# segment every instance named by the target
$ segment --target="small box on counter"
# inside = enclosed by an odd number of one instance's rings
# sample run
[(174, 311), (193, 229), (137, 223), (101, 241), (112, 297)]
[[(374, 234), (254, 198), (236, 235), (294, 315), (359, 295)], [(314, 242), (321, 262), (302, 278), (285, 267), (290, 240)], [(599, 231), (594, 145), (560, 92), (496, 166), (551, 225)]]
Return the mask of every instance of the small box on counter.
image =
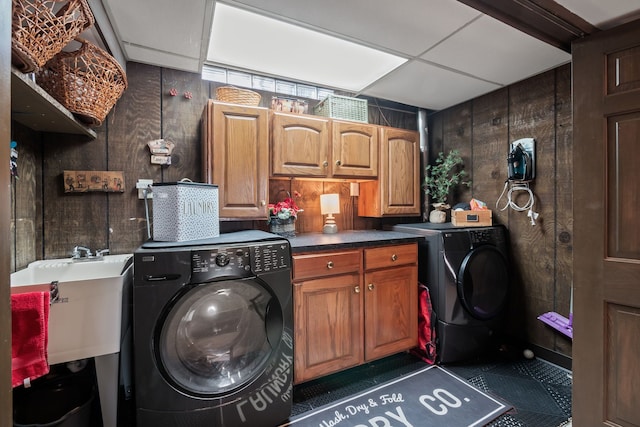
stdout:
[(457, 227), (492, 226), (492, 210), (455, 210), (451, 212), (451, 219), (452, 225)]
[(157, 241), (170, 241), (175, 242), (204, 239), (219, 236), (219, 215), (218, 186), (209, 184), (186, 182), (176, 182), (172, 183), (154, 183), (152, 187), (153, 195), (153, 239)]

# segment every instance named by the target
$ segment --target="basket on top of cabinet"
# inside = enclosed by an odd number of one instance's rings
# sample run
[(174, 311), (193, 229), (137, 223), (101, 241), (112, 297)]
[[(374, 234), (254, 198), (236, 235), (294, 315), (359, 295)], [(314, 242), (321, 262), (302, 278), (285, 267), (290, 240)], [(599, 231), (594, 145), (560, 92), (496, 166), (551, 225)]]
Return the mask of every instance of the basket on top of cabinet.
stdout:
[(94, 17), (86, 0), (71, 0), (67, 1), (55, 0), (12, 0), (12, 62), (22, 73), (29, 73), (41, 67), (58, 53), (72, 40), (86, 29), (93, 25), (95, 21)]
[(340, 119), (350, 120), (368, 123), (368, 104), (366, 99), (362, 99), (331, 94), (314, 107), (314, 114), (321, 116)]

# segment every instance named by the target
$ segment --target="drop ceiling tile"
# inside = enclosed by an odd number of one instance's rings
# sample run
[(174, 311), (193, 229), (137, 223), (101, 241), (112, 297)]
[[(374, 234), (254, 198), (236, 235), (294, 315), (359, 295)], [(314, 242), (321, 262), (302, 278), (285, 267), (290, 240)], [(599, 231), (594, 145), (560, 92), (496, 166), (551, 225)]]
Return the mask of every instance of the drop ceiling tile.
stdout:
[[(161, 1), (159, 5), (154, 1), (104, 0), (105, 8), (119, 39), (122, 43), (129, 43), (152, 49), (198, 58), (200, 57), (203, 34), (208, 39), (208, 27), (205, 32), (204, 24), (206, 20), (206, 0), (172, 1)], [(136, 56), (130, 58), (136, 60)]]
[(440, 110), (457, 104), (500, 88), (500, 85), (477, 79), (425, 63), (419, 60), (414, 60), (394, 71), (365, 90), (362, 94), (403, 103), (409, 105), (435, 110)]
[(478, 78), (505, 85), (521, 80), (570, 61), (571, 55), (511, 27), (486, 15), (472, 23), (423, 55), (422, 59), (469, 74)]
[(192, 58), (184, 56), (176, 55), (175, 53), (146, 48), (142, 46), (124, 44), (124, 50), (127, 57), (137, 62), (168, 68), (190, 72), (199, 73), (201, 69), (199, 57)]
[(599, 0), (554, 0), (568, 10), (595, 26), (601, 29), (606, 29), (635, 19), (640, 18), (640, 2), (637, 0), (609, 0), (605, 1)]
[(334, 34), (344, 35), (354, 41), (359, 41), (368, 46), (376, 46), (415, 57), (481, 14), (456, 0), (407, 0), (391, 2), (387, 0), (325, 0), (321, 1), (279, 0), (237, 0), (228, 4), (249, 6), (258, 11), (267, 11), (273, 17), (298, 21), (318, 29), (324, 29)]

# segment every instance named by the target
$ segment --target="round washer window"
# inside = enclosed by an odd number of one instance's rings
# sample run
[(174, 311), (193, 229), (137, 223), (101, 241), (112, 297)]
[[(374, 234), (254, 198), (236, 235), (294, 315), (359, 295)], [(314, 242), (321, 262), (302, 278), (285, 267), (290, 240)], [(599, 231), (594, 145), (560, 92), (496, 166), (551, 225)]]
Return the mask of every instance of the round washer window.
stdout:
[(273, 349), (267, 335), (267, 318), (273, 319), (274, 315), (270, 311), (279, 310), (272, 295), (255, 280), (235, 280), (199, 284), (176, 300), (162, 324), (156, 344), (156, 353), (163, 371), (174, 385), (188, 392), (200, 395), (209, 395), (223, 393), (241, 386), (259, 375), (264, 365), (271, 355)]
[(481, 320), (492, 319), (501, 313), (506, 303), (508, 290), (509, 276), (507, 262), (505, 258), (499, 250), (493, 246), (483, 245), (474, 249), (467, 254), (461, 265), (457, 281), (458, 295), (463, 305), (472, 316)]

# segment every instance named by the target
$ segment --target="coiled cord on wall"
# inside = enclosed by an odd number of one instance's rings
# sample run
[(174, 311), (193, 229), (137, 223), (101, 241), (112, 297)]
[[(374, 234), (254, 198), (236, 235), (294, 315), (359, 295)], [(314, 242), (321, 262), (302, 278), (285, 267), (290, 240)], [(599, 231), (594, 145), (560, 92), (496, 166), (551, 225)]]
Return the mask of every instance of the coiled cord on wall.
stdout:
[[(499, 210), (503, 211), (509, 208), (519, 211), (528, 211), (527, 215), (530, 219), (532, 227), (536, 225), (536, 220), (540, 215), (532, 210), (535, 202), (535, 197), (533, 192), (530, 188), (528, 182), (520, 181), (505, 181), (505, 185), (501, 194), (496, 202), (496, 208), (499, 209), (499, 202), (504, 195), (508, 187), (510, 187), (507, 193), (507, 201), (504, 207)], [(528, 192), (529, 197), (526, 203), (520, 207), (515, 201), (516, 195), (513, 193), (522, 192)]]

